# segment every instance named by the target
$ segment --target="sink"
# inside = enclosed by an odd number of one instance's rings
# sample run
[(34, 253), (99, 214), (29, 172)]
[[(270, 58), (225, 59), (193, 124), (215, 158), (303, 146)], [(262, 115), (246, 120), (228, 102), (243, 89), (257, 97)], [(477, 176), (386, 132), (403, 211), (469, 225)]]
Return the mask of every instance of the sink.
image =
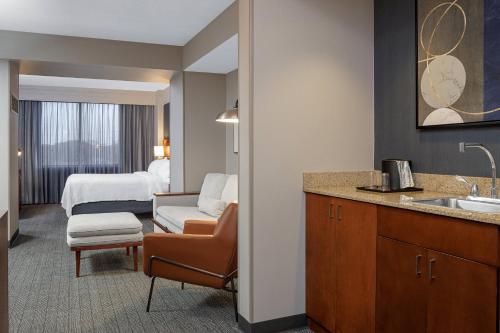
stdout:
[[(415, 200), (414, 203), (435, 206), (451, 208), (485, 213), (500, 213), (500, 201), (486, 198), (436, 198), (438, 199)], [(491, 201), (480, 201), (482, 199)]]

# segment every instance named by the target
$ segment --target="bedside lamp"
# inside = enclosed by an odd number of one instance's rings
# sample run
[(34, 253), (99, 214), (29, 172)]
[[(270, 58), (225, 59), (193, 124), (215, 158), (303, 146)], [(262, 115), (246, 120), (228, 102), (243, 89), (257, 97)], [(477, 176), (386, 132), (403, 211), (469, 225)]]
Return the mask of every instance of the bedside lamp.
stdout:
[(171, 155), (170, 148), (170, 141), (168, 137), (165, 137), (162, 142), (164, 150), (164, 156), (168, 159), (170, 159)]
[(163, 159), (165, 156), (165, 151), (164, 146), (154, 146), (154, 157), (157, 159)]

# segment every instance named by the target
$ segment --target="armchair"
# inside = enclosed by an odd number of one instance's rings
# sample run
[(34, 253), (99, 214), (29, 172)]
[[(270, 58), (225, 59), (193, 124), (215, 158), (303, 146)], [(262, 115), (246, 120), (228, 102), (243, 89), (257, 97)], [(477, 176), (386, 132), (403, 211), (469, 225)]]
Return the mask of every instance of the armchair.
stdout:
[[(184, 234), (164, 233), (153, 233), (145, 235), (143, 241), (143, 272), (151, 278), (151, 283), (147, 306), (147, 313), (150, 308), (155, 279), (159, 277), (180, 282), (226, 290), (232, 292), (236, 320), (238, 320), (236, 293), (234, 282), (237, 272), (237, 225), (238, 205), (232, 202), (226, 208), (218, 221), (186, 221), (184, 228)], [(225, 287), (230, 282), (230, 288)]]

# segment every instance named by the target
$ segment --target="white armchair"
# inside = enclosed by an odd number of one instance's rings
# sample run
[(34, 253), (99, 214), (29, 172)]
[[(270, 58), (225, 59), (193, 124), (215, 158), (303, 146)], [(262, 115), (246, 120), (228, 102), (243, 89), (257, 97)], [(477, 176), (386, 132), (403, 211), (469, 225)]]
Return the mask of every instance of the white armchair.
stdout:
[(205, 178), (200, 193), (155, 193), (153, 200), (153, 210), (154, 232), (161, 232), (183, 233), (185, 221), (190, 220), (195, 220), (216, 221), (224, 209), (226, 205), (232, 202), (237, 202), (238, 190), (238, 182), (237, 175), (232, 175), (209, 173)]

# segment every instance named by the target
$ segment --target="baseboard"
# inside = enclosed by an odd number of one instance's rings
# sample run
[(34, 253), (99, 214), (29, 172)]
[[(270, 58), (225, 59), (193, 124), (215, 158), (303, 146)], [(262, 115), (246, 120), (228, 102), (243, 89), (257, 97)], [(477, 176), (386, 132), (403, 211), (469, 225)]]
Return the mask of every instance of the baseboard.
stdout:
[(279, 332), (283, 331), (307, 326), (307, 318), (305, 314), (301, 314), (287, 317), (279, 318), (261, 322), (253, 323), (249, 323), (245, 318), (238, 314), (238, 319), (239, 327), (246, 333), (266, 333)]
[(19, 235), (19, 227), (12, 236), (9, 242), (9, 248), (12, 248)]

